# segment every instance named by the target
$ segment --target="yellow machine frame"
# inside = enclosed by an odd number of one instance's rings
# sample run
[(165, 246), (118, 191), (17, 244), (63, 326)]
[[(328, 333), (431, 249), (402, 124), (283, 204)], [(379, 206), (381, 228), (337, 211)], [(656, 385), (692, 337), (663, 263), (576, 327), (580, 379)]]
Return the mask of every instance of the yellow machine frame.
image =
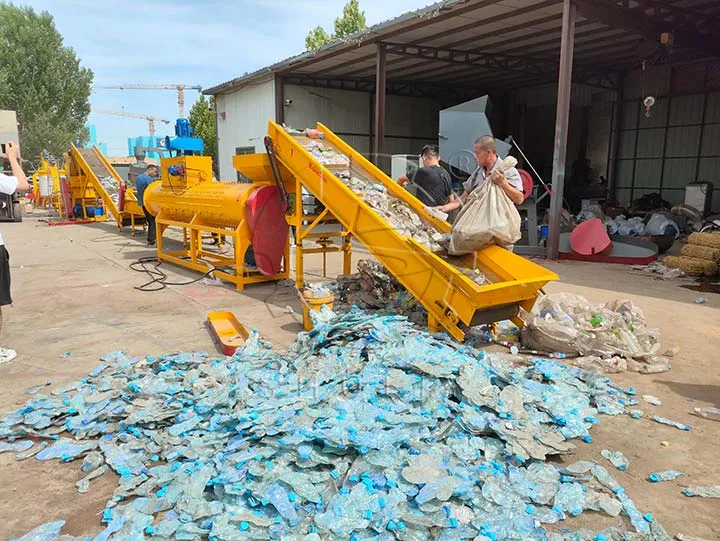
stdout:
[[(401, 236), (363, 201), (333, 174), (331, 169), (320, 164), (296, 139), (275, 122), (270, 122), (268, 129), (278, 159), (296, 179), (296, 188), (304, 187), (330, 209), (347, 232), (345, 239), (352, 233), (427, 310), (429, 328), (434, 331), (445, 329), (458, 340), (463, 340), (467, 326), (510, 319), (521, 326), (520, 309), (531, 310), (542, 287), (550, 281), (558, 279), (557, 275), (528, 260), (497, 246), (491, 246), (477, 253), (458, 259), (455, 266), (432, 252), (412, 239)], [(349, 158), (353, 166), (363, 169), (376, 181), (383, 184), (390, 194), (404, 201), (426, 221), (442, 232), (449, 232), (450, 225), (428, 214), (421, 203), (325, 126), (318, 122), (317, 127), (325, 136), (325, 140)], [(491, 284), (481, 286), (475, 283), (457, 267), (480, 270), (491, 280)], [(345, 273), (349, 272), (349, 248), (346, 252)], [(297, 272), (298, 285), (302, 284), (301, 272)]]
[[(233, 283), (238, 291), (242, 291), (246, 285), (280, 280), (289, 278), (289, 242), (285, 245), (282, 268), (279, 273), (268, 276), (262, 274), (258, 271), (246, 270), (244, 263), (245, 254), (251, 243), (252, 233), (246, 220), (242, 219), (235, 228), (209, 225), (197, 213), (188, 221), (173, 220), (166, 211), (161, 210), (156, 217), (157, 239), (157, 256), (159, 260), (166, 261), (200, 272), (212, 271), (215, 277)], [(212, 181), (212, 163), (210, 157), (196, 156), (179, 156), (161, 159), (161, 182), (180, 195), (189, 186)], [(232, 256), (228, 256), (203, 248), (203, 234), (217, 239), (219, 246), (224, 236), (232, 239)], [(164, 234), (170, 228), (179, 228), (183, 235), (183, 248), (179, 250), (165, 250)], [(167, 172), (170, 166), (181, 166), (196, 173), (183, 179), (177, 176), (174, 181)], [(258, 168), (264, 170), (267, 164), (262, 163), (265, 156), (252, 154), (247, 165), (249, 169)], [(272, 183), (260, 181), (254, 183), (260, 185), (268, 185)]]
[[(133, 236), (136, 232), (136, 219), (145, 220), (144, 212), (137, 203), (137, 198), (134, 190), (126, 186), (124, 207), (122, 212), (103, 186), (98, 176), (99, 171), (94, 169), (88, 159), (92, 158), (97, 160), (97, 165), (107, 174), (113, 177), (120, 187), (126, 183), (120, 176), (104, 154), (95, 146), (90, 149), (81, 149), (71, 144), (71, 151), (65, 154), (65, 161), (72, 205), (80, 203), (83, 210), (83, 217), (75, 218), (90, 221), (106, 221), (109, 213), (115, 220), (120, 230), (126, 221), (130, 222)], [(105, 213), (101, 216), (91, 217), (87, 215), (87, 206), (96, 206), (100, 201)]]
[[(445, 330), (458, 340), (463, 340), (467, 327), (509, 319), (522, 326), (521, 311), (531, 311), (542, 287), (558, 276), (540, 266), (500, 247), (491, 246), (463, 258), (443, 258), (413, 240), (398, 233), (328, 168), (322, 165), (290, 134), (275, 122), (270, 122), (268, 129), (285, 191), (295, 194), (295, 202), (286, 214), (286, 222), (295, 228), (296, 285), (304, 287), (304, 255), (322, 253), (324, 262), (327, 253), (343, 253), (343, 273), (351, 273), (352, 237), (357, 238), (370, 252), (428, 311), (428, 324), (432, 331)], [(220, 268), (214, 271), (215, 276), (235, 284), (238, 291), (248, 284), (289, 278), (290, 238), (285, 242), (282, 272), (271, 277), (244, 270), (244, 257), (253, 237), (242, 206), (247, 190), (232, 186), (220, 187), (211, 181), (211, 159), (206, 157), (181, 156), (161, 159), (162, 190), (158, 191), (157, 237), (158, 258), (201, 272), (220, 267), (232, 267), (230, 271)], [(353, 167), (361, 169), (378, 183), (382, 183), (390, 194), (404, 201), (423, 219), (442, 232), (449, 232), (451, 226), (428, 214), (421, 203), (326, 127), (318, 122), (317, 129), (324, 133), (326, 141), (348, 157)], [(267, 154), (233, 156), (234, 168), (251, 179), (255, 185), (273, 185), (277, 182)], [(203, 248), (203, 233), (219, 239), (226, 235), (233, 239), (233, 256), (226, 256)], [(163, 235), (170, 226), (183, 230), (183, 250), (165, 252)], [(302, 197), (304, 187), (326, 207), (318, 214), (304, 215)], [(317, 225), (334, 218), (344, 227), (341, 232), (316, 232)], [(167, 174), (170, 166), (181, 166), (194, 173), (176, 181)], [(491, 283), (480, 286), (469, 277), (476, 268), (487, 276)], [(188, 194), (187, 205), (181, 201), (185, 188), (203, 183), (202, 187)], [(212, 217), (213, 223), (237, 224), (230, 228), (205, 223), (199, 213)], [(303, 241), (314, 239), (319, 248), (305, 248)], [(341, 236), (341, 245), (332, 244), (330, 238)], [(165, 206), (167, 213), (159, 203), (162, 196)]]
[[(42, 154), (40, 162), (40, 168), (36, 170), (32, 177), (33, 185), (33, 203), (35, 208), (52, 208), (60, 214), (63, 205), (60, 184), (60, 177), (65, 177), (65, 169), (58, 167), (57, 161), (51, 162), (47, 154)], [(48, 177), (52, 178), (52, 194), (43, 198), (40, 194), (40, 177)]]

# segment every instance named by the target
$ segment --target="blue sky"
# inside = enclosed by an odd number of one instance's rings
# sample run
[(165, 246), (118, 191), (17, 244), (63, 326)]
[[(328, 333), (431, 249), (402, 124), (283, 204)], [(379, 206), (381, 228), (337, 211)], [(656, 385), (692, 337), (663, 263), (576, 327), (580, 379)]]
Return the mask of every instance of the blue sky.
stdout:
[[(93, 70), (96, 84), (144, 83), (149, 84), (188, 84), (208, 87), (302, 52), (307, 31), (319, 24), (331, 32), (334, 18), (341, 13), (345, 0), (125, 0), (121, 2), (106, 0), (24, 0), (20, 3), (51, 12), (66, 44), (74, 48), (83, 65)], [(114, 90), (96, 89), (90, 98), (94, 108), (148, 114), (173, 121), (171, 125), (157, 124), (156, 135), (171, 134), (177, 114), (177, 93), (173, 91), (147, 90)], [(89, 122), (96, 125), (98, 139), (107, 143), (110, 155), (125, 155), (127, 151), (126, 137), (147, 135), (147, 121), (91, 113)], [(359, 0), (370, 25), (431, 4), (433, 0)], [(186, 113), (198, 95), (197, 91), (186, 91)]]

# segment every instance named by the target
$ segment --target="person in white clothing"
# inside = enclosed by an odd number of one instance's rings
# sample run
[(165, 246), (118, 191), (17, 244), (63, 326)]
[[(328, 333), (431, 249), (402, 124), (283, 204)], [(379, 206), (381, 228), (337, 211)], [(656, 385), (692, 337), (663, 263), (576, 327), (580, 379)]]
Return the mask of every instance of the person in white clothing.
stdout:
[(501, 187), (507, 196), (517, 205), (521, 204), (524, 200), (523, 185), (519, 172), (514, 168), (507, 169), (504, 173), (497, 170), (502, 160), (497, 154), (495, 138), (488, 136), (482, 136), (475, 141), (473, 150), (478, 163), (478, 167), (463, 185), (464, 191), (458, 198), (453, 194), (447, 204), (437, 207), (443, 212), (447, 213), (458, 208), (464, 203), (471, 192), (489, 179)]
[[(11, 195), (17, 191), (24, 192), (29, 191), (29, 184), (20, 163), (20, 150), (18, 144), (11, 142), (7, 142), (4, 146), (4, 152), (1, 157), (9, 161), (11, 174), (0, 173), (0, 193)], [(0, 332), (2, 328), (2, 306), (13, 304), (10, 289), (10, 279), (9, 256), (8, 252), (4, 244), (4, 240), (0, 232)], [(5, 348), (0, 347), (0, 364), (12, 360), (16, 355), (15, 351)]]

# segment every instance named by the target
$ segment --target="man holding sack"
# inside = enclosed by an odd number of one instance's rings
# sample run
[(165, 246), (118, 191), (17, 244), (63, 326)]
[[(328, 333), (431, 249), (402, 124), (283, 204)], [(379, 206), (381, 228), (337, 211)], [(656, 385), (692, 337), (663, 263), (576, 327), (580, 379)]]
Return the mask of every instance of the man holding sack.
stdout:
[(452, 195), (448, 204), (437, 207), (441, 212), (448, 212), (463, 206), (453, 224), (448, 252), (452, 255), (460, 255), (473, 252), (493, 243), (512, 249), (512, 245), (520, 238), (520, 216), (515, 206), (524, 202), (524, 197), (522, 180), (516, 168), (517, 160), (511, 157), (501, 160), (497, 153), (495, 139), (490, 136), (482, 136), (475, 141), (473, 150), (479, 166), (464, 184), (464, 190), (459, 198)]

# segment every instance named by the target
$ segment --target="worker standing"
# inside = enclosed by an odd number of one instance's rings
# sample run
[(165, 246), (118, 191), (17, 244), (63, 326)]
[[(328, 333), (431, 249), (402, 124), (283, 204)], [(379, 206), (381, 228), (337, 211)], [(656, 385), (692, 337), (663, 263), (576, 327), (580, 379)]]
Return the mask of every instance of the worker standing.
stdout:
[(398, 181), (403, 186), (410, 182), (417, 187), (417, 193), (414, 194), (424, 205), (434, 207), (447, 204), (452, 193), (452, 184), (451, 179), (448, 173), (444, 168), (440, 166), (440, 158), (438, 146), (433, 144), (428, 144), (423, 147), (420, 157), (422, 167), (416, 170), (411, 179), (406, 176), (402, 176)]
[[(11, 195), (17, 191), (26, 192), (29, 190), (29, 184), (20, 163), (20, 150), (18, 145), (12, 142), (5, 143), (5, 158), (9, 161), (12, 175), (0, 173), (0, 193)], [(9, 262), (9, 255), (5, 246), (1, 233), (0, 236), (0, 332), (2, 328), (2, 306), (12, 305), (11, 290), (11, 280)], [(15, 358), (16, 354), (15, 350), (0, 347), (0, 364), (10, 361)]]
[(158, 176), (158, 166), (151, 164), (147, 166), (147, 167), (145, 172), (137, 177), (136, 182), (136, 192), (138, 203), (142, 208), (146, 218), (148, 229), (148, 246), (154, 246), (156, 242), (156, 229), (155, 218), (144, 205), (144, 193), (148, 186), (156, 180)]
[(463, 185), (464, 190), (459, 198), (451, 194), (449, 203), (438, 207), (443, 212), (447, 213), (460, 207), (466, 200), (470, 193), (489, 179), (502, 188), (505, 194), (517, 205), (523, 204), (524, 198), (522, 178), (516, 168), (508, 168), (504, 173), (497, 170), (503, 160), (497, 155), (495, 139), (491, 136), (482, 136), (475, 141), (473, 150), (478, 163), (478, 167)]

